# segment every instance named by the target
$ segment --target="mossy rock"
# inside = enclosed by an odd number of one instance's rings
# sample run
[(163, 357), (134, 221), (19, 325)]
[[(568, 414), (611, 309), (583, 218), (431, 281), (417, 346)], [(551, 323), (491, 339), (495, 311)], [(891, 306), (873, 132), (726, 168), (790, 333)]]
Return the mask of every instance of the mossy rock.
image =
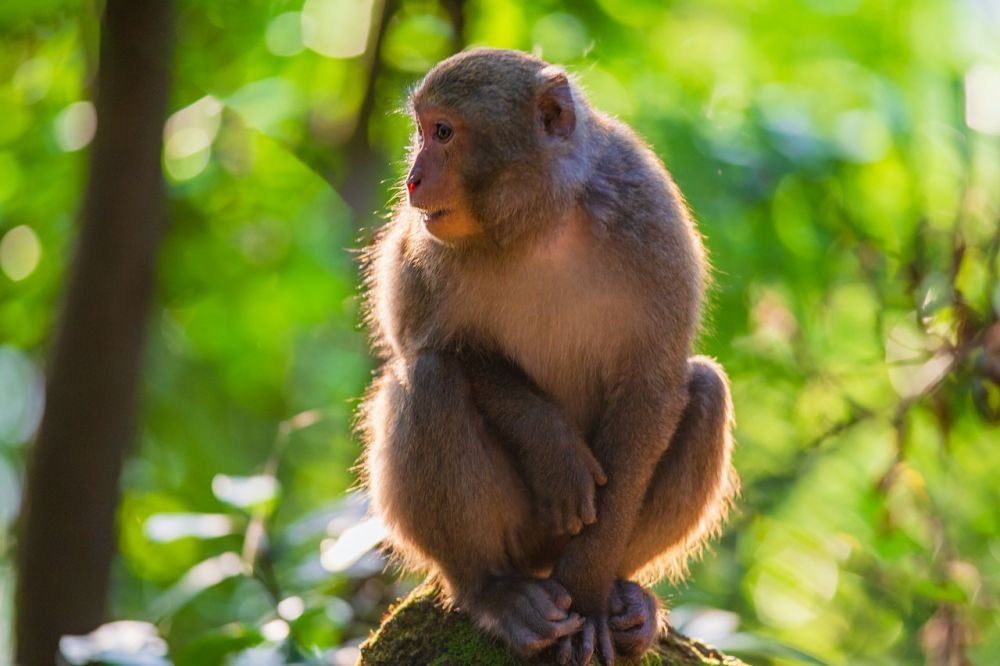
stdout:
[[(444, 607), (436, 589), (422, 585), (391, 608), (384, 618), (380, 628), (361, 646), (360, 666), (466, 666), (471, 665), (494, 666), (535, 666), (552, 663), (544, 659), (522, 660), (513, 655), (498, 642), (478, 629), (465, 615)], [(723, 654), (711, 647), (678, 634), (671, 628), (641, 662), (642, 666), (686, 666), (691, 665), (748, 666), (740, 660)]]

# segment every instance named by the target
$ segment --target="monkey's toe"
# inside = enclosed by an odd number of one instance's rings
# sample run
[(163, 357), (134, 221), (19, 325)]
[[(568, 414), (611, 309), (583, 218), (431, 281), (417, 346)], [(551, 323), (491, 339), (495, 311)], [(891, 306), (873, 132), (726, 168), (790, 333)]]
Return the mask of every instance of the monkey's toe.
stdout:
[(655, 642), (659, 629), (657, 604), (654, 596), (639, 585), (631, 581), (620, 580), (616, 584), (612, 597), (612, 615), (609, 622), (616, 650), (621, 656), (631, 659), (640, 658)]
[(554, 581), (539, 579), (505, 579), (494, 584), (493, 605), (498, 616), (498, 629), (502, 637), (519, 656), (528, 657), (554, 645), (563, 638), (578, 632), (584, 622), (583, 618), (568, 610), (571, 600), (564, 588)]
[[(599, 654), (604, 666), (613, 666), (615, 662), (615, 648), (607, 614), (602, 614), (585, 619), (578, 635), (563, 639), (558, 648), (557, 657), (561, 660), (567, 654), (572, 654), (572, 663), (578, 666), (587, 666), (592, 663), (595, 654)], [(558, 663), (568, 663), (567, 659)]]

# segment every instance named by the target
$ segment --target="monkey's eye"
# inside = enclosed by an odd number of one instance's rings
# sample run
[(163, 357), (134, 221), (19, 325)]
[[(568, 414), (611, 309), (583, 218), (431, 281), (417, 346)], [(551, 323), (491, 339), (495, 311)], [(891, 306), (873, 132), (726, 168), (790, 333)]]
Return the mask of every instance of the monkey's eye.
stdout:
[(434, 135), (437, 140), (442, 143), (448, 142), (453, 136), (454, 132), (451, 126), (444, 122), (437, 122), (434, 127)]

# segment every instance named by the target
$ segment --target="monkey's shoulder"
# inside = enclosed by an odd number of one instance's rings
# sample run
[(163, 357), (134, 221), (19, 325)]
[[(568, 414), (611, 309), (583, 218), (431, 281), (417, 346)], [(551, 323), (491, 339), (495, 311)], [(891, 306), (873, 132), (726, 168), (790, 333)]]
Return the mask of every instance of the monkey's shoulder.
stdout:
[(365, 279), (368, 322), (378, 347), (389, 348), (397, 353), (411, 346), (427, 329), (426, 322), (431, 320), (441, 295), (433, 288), (435, 268), (433, 258), (426, 256), (426, 249), (414, 241), (409, 211), (402, 210), (381, 230), (365, 254)]

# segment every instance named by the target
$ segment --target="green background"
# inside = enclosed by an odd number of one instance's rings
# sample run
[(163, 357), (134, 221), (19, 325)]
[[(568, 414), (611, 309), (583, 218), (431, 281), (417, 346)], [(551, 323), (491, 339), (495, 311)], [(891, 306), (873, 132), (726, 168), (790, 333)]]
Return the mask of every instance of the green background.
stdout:
[[(987, 664), (1000, 661), (1000, 431), (1000, 284), (1000, 3), (993, 1), (774, 0), (517, 2), (408, 2), (186, 0), (179, 2), (171, 111), (164, 137), (172, 223), (159, 261), (157, 299), (150, 321), (139, 445), (126, 467), (111, 604), (114, 618), (153, 622), (177, 664), (243, 663), (255, 658), (348, 660), (391, 599), (413, 583), (385, 573), (372, 553), (346, 569), (331, 564), (334, 540), (362, 518), (355, 500), (346, 500), (359, 451), (351, 416), (374, 368), (359, 317), (357, 251), (379, 224), (402, 173), (410, 120), (401, 111), (408, 91), (435, 62), (467, 44), (521, 48), (567, 66), (598, 107), (634, 125), (662, 157), (692, 206), (710, 252), (716, 278), (699, 350), (719, 358), (732, 377), (743, 496), (724, 534), (682, 587), (661, 586), (680, 627), (754, 663)], [(94, 5), (46, 0), (0, 5), (0, 536), (0, 662), (11, 650), (14, 531), (27, 451), (40, 414), (45, 360), (73, 241), (93, 123), (90, 95), (99, 29)], [(257, 543), (257, 575), (246, 575), (240, 559)], [(363, 546), (364, 524), (337, 547)]]

